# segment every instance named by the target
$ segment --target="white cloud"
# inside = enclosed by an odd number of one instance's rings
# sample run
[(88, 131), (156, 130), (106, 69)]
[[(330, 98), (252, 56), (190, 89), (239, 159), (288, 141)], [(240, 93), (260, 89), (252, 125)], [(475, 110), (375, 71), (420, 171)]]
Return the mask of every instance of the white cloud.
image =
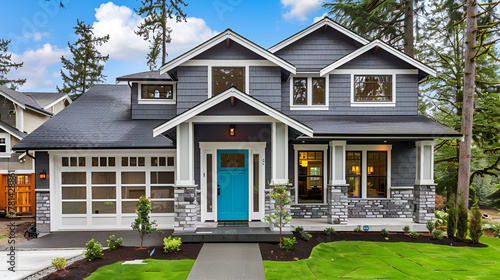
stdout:
[(12, 54), (12, 61), (17, 62), (24, 62), (23, 66), (11, 72), (13, 78), (26, 78), (27, 80), (25, 84), (20, 89), (25, 90), (40, 88), (54, 88), (56, 84), (55, 80), (59, 75), (55, 76), (53, 70), (48, 68), (60, 63), (60, 56), (69, 56), (69, 50), (59, 49), (57, 47), (47, 43), (40, 48), (35, 50), (30, 49), (21, 54)]
[(324, 13), (320, 16), (316, 17), (313, 19), (313, 23), (317, 23), (315, 22), (322, 20), (326, 15), (327, 17), (327, 13)]
[(41, 41), (43, 37), (45, 37), (49, 35), (49, 33), (45, 32), (35, 32), (37, 33), (33, 33), (33, 40), (36, 41)]
[[(146, 64), (145, 56), (149, 50), (149, 43), (139, 36), (134, 33), (140, 23), (143, 22), (143, 18), (134, 13), (133, 10), (125, 6), (118, 6), (111, 2), (105, 4), (101, 4), (100, 8), (95, 9), (97, 22), (93, 23), (95, 35), (100, 36), (110, 35), (109, 41), (98, 49), (104, 54), (109, 54), (111, 59), (126, 61), (132, 61)], [(206, 24), (204, 20), (199, 18), (189, 17), (186, 22), (176, 23), (172, 21), (168, 24), (173, 28), (172, 39), (172, 43), (167, 46), (168, 59), (172, 59), (193, 47), (218, 34), (209, 28)]]
[(310, 14), (314, 13), (319, 10), (323, 2), (319, 0), (280, 0), (285, 9), (290, 7), (290, 10), (283, 14), (283, 18), (289, 20), (296, 19), (300, 21), (305, 21)]

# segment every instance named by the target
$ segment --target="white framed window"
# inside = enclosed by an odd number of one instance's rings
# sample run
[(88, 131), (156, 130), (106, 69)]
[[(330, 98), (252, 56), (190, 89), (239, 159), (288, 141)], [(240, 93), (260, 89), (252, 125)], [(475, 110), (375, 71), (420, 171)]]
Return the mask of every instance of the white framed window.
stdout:
[(321, 204), (326, 203), (327, 162), (328, 151), (328, 145), (321, 145), (299, 144), (294, 146), (294, 173), (296, 201), (294, 202), (297, 204)]
[(0, 158), (7, 158), (11, 156), (11, 143), (10, 138), (11, 138), (10, 134), (6, 133), (0, 133)]
[(392, 145), (346, 145), (345, 166), (346, 170), (345, 173), (346, 183), (349, 185), (348, 192), (348, 198), (372, 198), (376, 199), (385, 198), (390, 198), (391, 172), (391, 153)]
[(151, 82), (138, 83), (138, 104), (176, 104), (176, 82), (165, 82), (151, 81)]
[(324, 77), (320, 77), (319, 74), (311, 73), (298, 73), (295, 75), (290, 75), (290, 110), (328, 110), (329, 100), (329, 74)]
[(250, 85), (249, 82), (250, 79), (249, 74), (250, 74), (249, 65), (238, 64), (238, 60), (232, 63), (227, 62), (227, 63), (208, 65), (208, 98), (209, 98), (223, 92), (233, 86), (239, 90), (248, 94)]
[(382, 70), (359, 70), (351, 72), (351, 107), (394, 107), (396, 104), (396, 73)]

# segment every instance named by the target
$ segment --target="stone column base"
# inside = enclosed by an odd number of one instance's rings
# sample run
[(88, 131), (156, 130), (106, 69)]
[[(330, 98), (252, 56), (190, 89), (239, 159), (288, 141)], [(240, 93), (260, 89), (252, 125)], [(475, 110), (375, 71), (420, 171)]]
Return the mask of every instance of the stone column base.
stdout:
[(198, 206), (197, 195), (196, 191), (198, 186), (196, 184), (191, 186), (174, 186), (174, 233), (187, 232), (195, 232), (197, 227), (198, 215)]
[(36, 201), (36, 224), (37, 232), (42, 233), (50, 233), (50, 189), (35, 189)]
[(348, 216), (348, 189), (349, 185), (328, 185), (327, 199), (328, 205), (327, 222), (331, 224), (347, 224)]
[(426, 223), (429, 221), (434, 220), (435, 216), (435, 185), (415, 185), (413, 193), (414, 198), (413, 221), (417, 223)]

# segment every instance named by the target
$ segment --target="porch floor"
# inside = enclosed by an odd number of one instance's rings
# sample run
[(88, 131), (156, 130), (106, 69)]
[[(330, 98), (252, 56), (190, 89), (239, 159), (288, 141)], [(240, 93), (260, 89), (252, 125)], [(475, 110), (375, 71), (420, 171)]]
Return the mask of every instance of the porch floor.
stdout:
[(315, 219), (293, 218), (291, 222), (291, 226), (302, 226), (305, 231), (322, 231), (328, 227), (333, 227), (337, 231), (352, 231), (360, 225), (362, 229), (365, 225), (369, 226), (369, 231), (380, 231), (385, 228), (387, 230), (391, 232), (403, 232), (403, 227), (407, 225), (410, 226), (410, 231), (421, 232), (427, 232), (426, 224), (420, 224), (413, 222), (413, 218), (348, 218), (347, 224), (329, 224), (326, 219)]

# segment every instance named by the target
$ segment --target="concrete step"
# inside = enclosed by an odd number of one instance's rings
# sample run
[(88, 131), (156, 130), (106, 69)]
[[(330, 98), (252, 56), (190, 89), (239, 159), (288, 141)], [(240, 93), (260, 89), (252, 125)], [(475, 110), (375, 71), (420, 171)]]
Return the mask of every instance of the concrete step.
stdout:
[[(204, 242), (208, 243), (217, 242), (219, 243), (232, 242), (242, 243), (247, 242), (279, 242), (279, 231), (272, 231), (268, 228), (252, 227), (210, 227), (206, 228), (197, 228), (196, 232), (192, 233), (175, 233), (172, 235), (180, 237), (183, 242)], [(284, 231), (281, 237), (292, 237), (292, 232), (288, 231)]]

